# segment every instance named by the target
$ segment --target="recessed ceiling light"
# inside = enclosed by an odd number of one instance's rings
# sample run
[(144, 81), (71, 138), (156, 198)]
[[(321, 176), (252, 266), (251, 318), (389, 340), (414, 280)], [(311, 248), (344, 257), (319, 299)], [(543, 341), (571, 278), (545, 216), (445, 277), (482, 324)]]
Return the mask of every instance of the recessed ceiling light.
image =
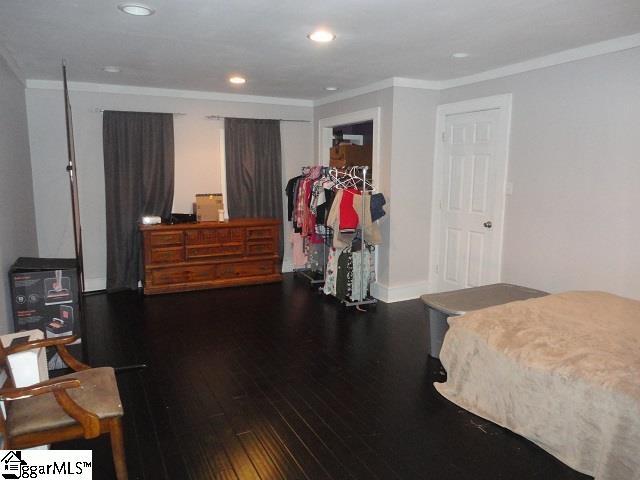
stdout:
[(469, 56), (469, 54), (464, 52), (458, 52), (451, 55), (453, 56), (451, 57), (460, 59), (461, 58), (465, 58)]
[(121, 68), (116, 66), (105, 66), (104, 68), (103, 66), (103, 71), (111, 73), (117, 73), (121, 72)]
[(338, 89), (338, 87), (332, 86), (329, 86), (325, 87), (325, 90), (330, 91), (337, 91)]
[(332, 41), (336, 38), (336, 35), (331, 32), (324, 30), (318, 30), (308, 35), (308, 38), (313, 41), (321, 43), (326, 43)]
[(244, 77), (238, 76), (233, 76), (229, 78), (229, 82), (233, 84), (244, 84), (246, 83), (246, 79)]
[(136, 16), (147, 16), (151, 15), (156, 12), (154, 9), (148, 6), (142, 4), (136, 3), (125, 3), (118, 5), (118, 9), (125, 13)]

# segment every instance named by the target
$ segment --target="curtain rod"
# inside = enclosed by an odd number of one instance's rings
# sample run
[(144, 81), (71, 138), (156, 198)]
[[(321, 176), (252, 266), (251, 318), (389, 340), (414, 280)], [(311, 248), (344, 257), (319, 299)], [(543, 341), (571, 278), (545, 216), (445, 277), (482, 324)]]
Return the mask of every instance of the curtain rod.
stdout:
[[(276, 120), (282, 122), (286, 122), (305, 123), (311, 123), (311, 120), (288, 119), (287, 119), (273, 119), (271, 120)], [(232, 118), (234, 117), (227, 117), (220, 115), (207, 115), (206, 118), (211, 120), (215, 119), (219, 119)], [(262, 120), (261, 118), (257, 120)], [(266, 120), (268, 119), (263, 119)]]
[(111, 108), (97, 107), (93, 110), (99, 113), (103, 113), (106, 111), (115, 111), (119, 112), (136, 113), (163, 113), (175, 115), (182, 116), (186, 115), (186, 113), (176, 112), (149, 112), (145, 111), (145, 112), (126, 110), (120, 110)]

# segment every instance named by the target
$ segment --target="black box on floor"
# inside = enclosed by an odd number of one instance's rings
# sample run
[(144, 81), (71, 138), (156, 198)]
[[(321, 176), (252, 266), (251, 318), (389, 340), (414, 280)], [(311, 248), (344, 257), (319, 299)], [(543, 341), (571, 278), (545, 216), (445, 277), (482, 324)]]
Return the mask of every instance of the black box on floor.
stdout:
[[(46, 338), (70, 335), (81, 336), (77, 266), (77, 261), (73, 259), (57, 259), (21, 257), (11, 267), (9, 273), (15, 331), (38, 329), (42, 331)], [(47, 356), (49, 369), (66, 368), (54, 349), (48, 349)], [(78, 358), (82, 358), (80, 340), (68, 347), (71, 353)]]

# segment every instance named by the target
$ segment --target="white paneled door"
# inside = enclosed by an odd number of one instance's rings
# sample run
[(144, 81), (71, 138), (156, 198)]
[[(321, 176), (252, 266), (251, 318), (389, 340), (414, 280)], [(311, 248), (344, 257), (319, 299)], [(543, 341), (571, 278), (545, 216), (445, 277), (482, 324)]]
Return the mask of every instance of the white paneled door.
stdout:
[(444, 128), (439, 160), (442, 177), (440, 206), (439, 245), (440, 254), (437, 267), (438, 291), (450, 290), (484, 285), (500, 281), (501, 255), (505, 190), (507, 129), (500, 122), (506, 122), (504, 109), (498, 108), (444, 115)]

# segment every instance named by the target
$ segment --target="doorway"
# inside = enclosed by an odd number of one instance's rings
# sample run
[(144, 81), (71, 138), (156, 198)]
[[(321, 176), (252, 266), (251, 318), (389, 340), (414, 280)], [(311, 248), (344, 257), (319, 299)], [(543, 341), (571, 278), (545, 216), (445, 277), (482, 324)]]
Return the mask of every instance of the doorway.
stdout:
[(320, 119), (318, 123), (318, 165), (330, 166), (330, 150), (333, 145), (334, 135), (334, 129), (342, 129), (343, 135), (362, 135), (363, 143), (368, 140), (364, 133), (350, 133), (345, 131), (349, 125), (371, 123), (371, 172), (372, 183), (375, 187), (379, 184), (380, 178), (380, 132), (381, 110), (379, 107), (368, 109), (327, 118)]
[(434, 173), (430, 260), (433, 267), (431, 284), (433, 291), (447, 291), (501, 282), (501, 273), (505, 202), (511, 108), (511, 95), (501, 95), (439, 106), (437, 116), (437, 131)]

